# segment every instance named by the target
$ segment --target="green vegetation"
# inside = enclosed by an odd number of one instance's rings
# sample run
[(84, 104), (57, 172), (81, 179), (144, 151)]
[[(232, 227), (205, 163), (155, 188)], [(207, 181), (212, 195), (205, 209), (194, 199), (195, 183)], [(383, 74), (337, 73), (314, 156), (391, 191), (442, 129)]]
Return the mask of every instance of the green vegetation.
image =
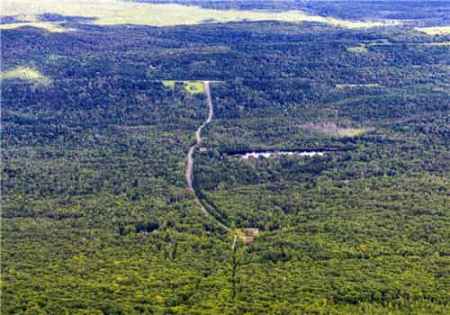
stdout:
[[(240, 9), (272, 9), (276, 4), (288, 10), (302, 9), (310, 15), (342, 20), (405, 19), (410, 25), (368, 29), (338, 28), (326, 23), (288, 23), (277, 21), (247, 21), (159, 27), (127, 24), (135, 11), (122, 11), (124, 18), (113, 25), (97, 24), (124, 6), (134, 9), (157, 4), (123, 2), (106, 8), (110, 0), (76, 8), (73, 1), (42, 1), (42, 9), (27, 8), (28, 0), (16, 3), (19, 10), (53, 10), (59, 14), (41, 14), (36, 21), (46, 21), (74, 31), (57, 33), (34, 28), (2, 29), (2, 156), (1, 314), (392, 314), (448, 314), (450, 297), (450, 166), (447, 159), (450, 155), (450, 60), (448, 35), (430, 36), (413, 30), (417, 26), (449, 25), (450, 2), (436, 4), (437, 13), (421, 1), (407, 4), (415, 9), (405, 10), (405, 2), (343, 2), (339, 5), (317, 1), (296, 8), (289, 0), (275, 3), (257, 1), (207, 2), (189, 9), (228, 15)], [(207, 106), (200, 80), (210, 80), (215, 119), (202, 130), (202, 149), (195, 152), (194, 180), (202, 198), (241, 238), (245, 227), (260, 229), (256, 239), (245, 246), (240, 240), (232, 250), (233, 238), (202, 213), (185, 181), (186, 155), (197, 129), (207, 118)], [(236, 154), (263, 150), (326, 151), (322, 157), (282, 156), (243, 160)], [(371, 47), (364, 53), (349, 53), (347, 47)], [(87, 14), (100, 16), (97, 21), (85, 20)], [(91, 9), (105, 5), (103, 13)], [(223, 13), (218, 7), (236, 10)], [(186, 12), (180, 11), (181, 25)]]

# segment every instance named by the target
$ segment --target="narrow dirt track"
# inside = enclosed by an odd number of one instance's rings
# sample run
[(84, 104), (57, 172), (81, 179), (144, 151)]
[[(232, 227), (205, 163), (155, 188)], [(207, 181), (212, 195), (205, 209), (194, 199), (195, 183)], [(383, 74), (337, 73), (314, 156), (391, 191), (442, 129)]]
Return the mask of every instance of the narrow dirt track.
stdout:
[(196, 149), (200, 146), (202, 142), (201, 133), (204, 128), (212, 121), (214, 114), (214, 109), (211, 96), (210, 87), (210, 81), (204, 81), (204, 90), (207, 98), (208, 112), (208, 116), (206, 120), (199, 126), (195, 133), (196, 139), (196, 143), (192, 145), (189, 149), (187, 156), (186, 165), (186, 170), (185, 175), (188, 189), (194, 193), (197, 202), (201, 210), (204, 214), (210, 218), (215, 221), (215, 223), (227, 231), (231, 229), (222, 223), (217, 220), (205, 207), (201, 202), (195, 189), (193, 185), (194, 154)]

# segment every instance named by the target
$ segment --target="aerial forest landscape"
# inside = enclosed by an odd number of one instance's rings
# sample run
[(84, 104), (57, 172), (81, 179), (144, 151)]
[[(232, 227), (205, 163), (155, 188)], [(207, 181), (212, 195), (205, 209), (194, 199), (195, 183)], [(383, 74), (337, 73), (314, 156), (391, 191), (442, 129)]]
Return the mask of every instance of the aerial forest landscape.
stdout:
[(1, 314), (110, 315), (128, 314), (187, 315), (415, 314), (419, 315), (450, 314), (450, 0), (335, 0), (2, 0), (0, 5), (1, 61)]

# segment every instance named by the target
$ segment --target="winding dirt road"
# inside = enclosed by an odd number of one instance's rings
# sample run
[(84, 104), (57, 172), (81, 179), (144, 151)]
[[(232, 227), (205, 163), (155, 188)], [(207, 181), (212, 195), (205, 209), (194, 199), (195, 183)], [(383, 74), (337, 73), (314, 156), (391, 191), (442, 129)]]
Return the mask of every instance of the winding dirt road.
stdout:
[(204, 91), (206, 95), (207, 99), (208, 111), (208, 116), (206, 120), (199, 126), (195, 133), (196, 143), (192, 145), (189, 149), (187, 156), (186, 166), (186, 170), (185, 175), (188, 189), (194, 193), (196, 200), (199, 205), (201, 210), (204, 214), (212, 219), (220, 226), (227, 231), (231, 229), (222, 223), (217, 220), (207, 209), (201, 202), (195, 189), (193, 186), (193, 175), (194, 159), (193, 157), (196, 149), (201, 146), (202, 141), (201, 134), (202, 130), (212, 121), (214, 114), (214, 109), (211, 96), (210, 87), (210, 81), (204, 81)]

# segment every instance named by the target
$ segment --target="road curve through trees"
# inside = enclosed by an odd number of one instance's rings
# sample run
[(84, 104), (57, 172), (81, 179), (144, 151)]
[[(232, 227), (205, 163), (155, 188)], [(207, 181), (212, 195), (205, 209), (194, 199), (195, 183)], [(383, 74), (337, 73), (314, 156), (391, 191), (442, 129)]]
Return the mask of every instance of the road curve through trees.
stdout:
[(195, 133), (196, 142), (189, 149), (187, 156), (186, 166), (186, 170), (185, 175), (188, 189), (194, 193), (197, 202), (200, 207), (201, 211), (207, 216), (214, 220), (216, 223), (218, 225), (227, 231), (231, 229), (216, 219), (201, 202), (198, 194), (195, 190), (193, 183), (194, 154), (196, 149), (201, 146), (202, 140), (201, 134), (203, 129), (212, 121), (214, 114), (214, 109), (211, 96), (210, 87), (210, 81), (204, 81), (204, 92), (205, 92), (208, 109), (208, 116), (206, 120), (199, 126)]

